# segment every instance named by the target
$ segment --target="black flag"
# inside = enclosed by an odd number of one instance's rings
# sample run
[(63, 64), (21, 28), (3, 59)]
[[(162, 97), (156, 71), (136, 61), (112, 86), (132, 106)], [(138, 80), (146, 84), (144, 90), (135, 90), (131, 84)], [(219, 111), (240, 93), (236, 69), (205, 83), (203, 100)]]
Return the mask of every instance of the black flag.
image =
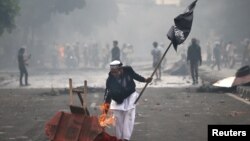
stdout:
[(185, 11), (185, 12), (179, 15), (174, 19), (175, 25), (171, 27), (169, 31), (168, 32), (167, 36), (172, 42), (175, 49), (176, 50), (177, 50), (177, 46), (185, 41), (189, 34), (191, 30), (193, 19), (193, 11), (195, 7), (197, 0), (195, 0), (195, 1), (191, 3)]

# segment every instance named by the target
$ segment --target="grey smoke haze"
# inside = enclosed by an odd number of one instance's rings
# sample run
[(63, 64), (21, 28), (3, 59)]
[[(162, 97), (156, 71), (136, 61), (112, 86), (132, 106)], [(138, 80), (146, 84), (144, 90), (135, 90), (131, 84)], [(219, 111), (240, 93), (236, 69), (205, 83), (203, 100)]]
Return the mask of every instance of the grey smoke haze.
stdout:
[[(166, 38), (166, 34), (173, 23), (174, 17), (183, 12), (185, 9), (193, 0), (181, 0), (180, 6), (173, 6), (175, 5), (165, 6), (155, 5), (154, 0), (85, 0), (85, 3), (82, 9), (77, 8), (69, 12), (65, 13), (56, 12), (51, 14), (47, 21), (46, 21), (40, 25), (36, 24), (33, 32), (24, 32), (30, 30), (29, 26), (25, 27), (21, 21), (27, 18), (21, 13), (17, 20), (17, 28), (10, 34), (4, 34), (0, 39), (0, 44), (6, 54), (1, 53), (0, 55), (3, 61), (1, 61), (1, 65), (11, 62), (5, 60), (10, 60), (15, 61), (18, 48), (24, 44), (28, 46), (34, 56), (40, 56), (46, 58), (46, 55), (50, 50), (54, 43), (63, 43), (87, 42), (96, 41), (101, 46), (105, 46), (106, 43), (112, 44), (112, 40), (118, 40), (121, 48), (123, 43), (130, 43), (134, 45), (135, 51), (135, 58), (151, 60), (150, 50), (152, 49), (152, 42), (155, 41), (168, 45), (170, 41)], [(245, 38), (250, 36), (248, 25), (250, 25), (250, 21), (248, 17), (250, 1), (248, 0), (199, 0), (194, 13), (194, 20), (192, 30), (183, 47), (180, 47), (177, 55), (173, 49), (168, 53), (167, 58), (176, 56), (180, 57), (179, 53), (186, 48), (192, 37), (196, 37), (201, 41), (201, 45), (203, 45), (209, 40), (213, 41), (219, 39), (227, 41), (231, 40), (240, 46), (240, 42)], [(30, 8), (26, 5), (20, 5), (24, 8)], [(42, 18), (39, 14), (37, 18)], [(44, 52), (43, 56), (40, 55)]]

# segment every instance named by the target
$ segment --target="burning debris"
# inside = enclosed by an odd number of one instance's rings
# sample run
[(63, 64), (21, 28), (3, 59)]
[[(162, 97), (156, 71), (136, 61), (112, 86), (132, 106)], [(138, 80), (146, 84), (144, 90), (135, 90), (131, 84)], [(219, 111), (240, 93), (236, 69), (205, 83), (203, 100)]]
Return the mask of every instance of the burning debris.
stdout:
[[(83, 141), (121, 141), (105, 132), (104, 128), (109, 126), (110, 124), (114, 125), (115, 121), (114, 117), (110, 115), (107, 115), (105, 111), (108, 110), (109, 106), (104, 104), (100, 106), (101, 112), (102, 110), (102, 115), (99, 116), (99, 120), (97, 116), (90, 116), (90, 114), (86, 106), (86, 104), (87, 82), (85, 81), (84, 89), (85, 88), (83, 92), (72, 88), (72, 81), (70, 78), (69, 83), (70, 103), (70, 107), (71, 113), (63, 112), (62, 111), (58, 112), (46, 123), (45, 128), (45, 133), (49, 139), (49, 140), (58, 141), (68, 140)], [(74, 106), (73, 103), (73, 93), (77, 93), (81, 103), (82, 107)], [(85, 93), (85, 98), (82, 97), (81, 93)]]
[(103, 127), (109, 127), (109, 125), (111, 125), (115, 126), (115, 119), (114, 115), (110, 112), (110, 114), (107, 114), (107, 112), (109, 109), (109, 104), (105, 103), (104, 104), (100, 106), (100, 111), (101, 109), (102, 113), (99, 117), (99, 124)]

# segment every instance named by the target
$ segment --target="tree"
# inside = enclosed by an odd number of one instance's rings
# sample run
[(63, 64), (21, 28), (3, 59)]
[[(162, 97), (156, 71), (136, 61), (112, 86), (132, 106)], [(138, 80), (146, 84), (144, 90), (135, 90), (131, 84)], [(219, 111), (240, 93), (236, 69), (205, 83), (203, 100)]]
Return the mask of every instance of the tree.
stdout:
[(5, 29), (9, 32), (13, 31), (12, 30), (15, 26), (15, 18), (18, 14), (20, 9), (18, 3), (19, 5), (19, 1), (17, 0), (0, 0), (0, 35), (2, 35), (4, 33)]

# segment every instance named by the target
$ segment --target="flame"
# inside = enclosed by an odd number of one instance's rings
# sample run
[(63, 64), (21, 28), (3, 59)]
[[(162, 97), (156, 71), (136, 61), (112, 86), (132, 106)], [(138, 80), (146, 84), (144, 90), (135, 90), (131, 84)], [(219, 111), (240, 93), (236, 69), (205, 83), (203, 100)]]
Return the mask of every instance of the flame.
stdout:
[(64, 53), (65, 51), (63, 46), (60, 46), (58, 50), (59, 52), (60, 58), (63, 58), (64, 57)]
[(108, 111), (109, 109), (109, 104), (105, 103), (101, 105), (100, 108), (100, 109), (102, 113), (99, 117), (99, 122), (102, 127), (109, 127), (107, 126), (111, 125), (115, 126), (115, 118), (112, 113), (108, 114), (107, 115), (105, 111)]

